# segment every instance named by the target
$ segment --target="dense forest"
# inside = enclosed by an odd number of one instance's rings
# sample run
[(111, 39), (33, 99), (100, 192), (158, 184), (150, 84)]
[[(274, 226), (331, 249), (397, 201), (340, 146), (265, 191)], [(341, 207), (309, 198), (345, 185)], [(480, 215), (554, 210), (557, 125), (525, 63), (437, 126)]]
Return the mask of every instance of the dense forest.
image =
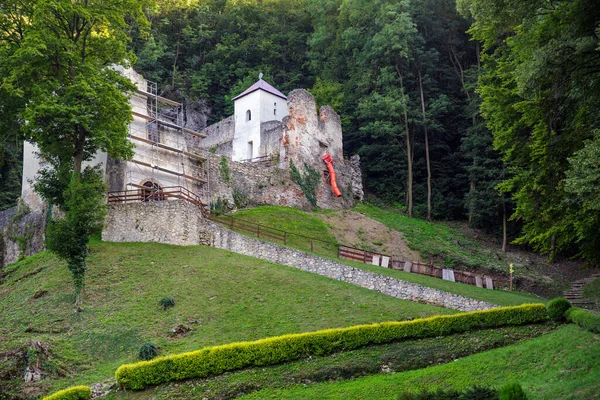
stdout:
[[(475, 226), (550, 255), (581, 256), (593, 263), (600, 263), (600, 165), (600, 45), (600, 3), (582, 0), (501, 0), (357, 0), (158, 0), (144, 10), (151, 26), (141, 30), (136, 21), (129, 21), (130, 49), (138, 56), (134, 67), (147, 78), (158, 82), (165, 96), (188, 102), (199, 102), (211, 109), (209, 124), (233, 113), (230, 99), (255, 82), (259, 74), (285, 93), (296, 88), (308, 88), (320, 105), (331, 104), (342, 117), (346, 155), (360, 154), (365, 186), (371, 198), (401, 206), (411, 216), (432, 219), (463, 219)], [(0, 88), (0, 209), (12, 205), (20, 183), (18, 125)], [(6, 14), (1, 14), (0, 31), (7, 26)], [(7, 74), (0, 61), (0, 74)]]

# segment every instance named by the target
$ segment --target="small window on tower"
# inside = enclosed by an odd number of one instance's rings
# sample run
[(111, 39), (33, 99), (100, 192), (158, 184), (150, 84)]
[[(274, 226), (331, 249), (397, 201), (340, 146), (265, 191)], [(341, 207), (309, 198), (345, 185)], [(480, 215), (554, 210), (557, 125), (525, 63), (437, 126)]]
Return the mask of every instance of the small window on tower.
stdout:
[(249, 110), (247, 110), (246, 115), (246, 121), (251, 121), (251, 111)]
[(276, 111), (278, 110), (274, 109), (274, 115), (276, 115)]

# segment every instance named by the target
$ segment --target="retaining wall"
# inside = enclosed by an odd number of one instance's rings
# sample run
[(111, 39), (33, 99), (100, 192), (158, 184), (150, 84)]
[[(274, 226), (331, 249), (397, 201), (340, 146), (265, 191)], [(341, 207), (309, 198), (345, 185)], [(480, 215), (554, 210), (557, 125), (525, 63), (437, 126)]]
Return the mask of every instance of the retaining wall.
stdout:
[(178, 245), (186, 245), (211, 244), (211, 236), (205, 232), (205, 221), (197, 207), (182, 200), (166, 200), (124, 204), (110, 204), (101, 240), (113, 242), (154, 242)]
[(490, 303), (450, 293), (359, 269), (330, 260), (281, 246), (242, 235), (208, 221), (209, 230), (212, 234), (212, 245), (217, 248), (223, 249), (280, 264), (300, 269), (383, 293), (401, 299), (426, 303), (463, 311), (473, 311), (494, 308), (499, 306)]
[(299, 269), (383, 293), (401, 299), (426, 303), (463, 311), (473, 311), (498, 307), (497, 305), (408, 282), (387, 276), (359, 269), (324, 258), (242, 235), (203, 218), (196, 207), (182, 200), (110, 205), (102, 237), (104, 241), (125, 242), (156, 242), (180, 245), (188, 245), (203, 244)]

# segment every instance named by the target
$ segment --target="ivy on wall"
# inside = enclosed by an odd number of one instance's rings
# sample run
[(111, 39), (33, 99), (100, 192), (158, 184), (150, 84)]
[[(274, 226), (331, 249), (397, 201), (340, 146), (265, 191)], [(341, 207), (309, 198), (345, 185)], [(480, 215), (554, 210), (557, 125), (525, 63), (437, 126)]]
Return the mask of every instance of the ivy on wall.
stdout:
[(290, 176), (293, 182), (295, 182), (301, 189), (303, 193), (313, 208), (317, 208), (316, 190), (321, 180), (321, 175), (315, 169), (304, 163), (305, 170), (302, 174), (290, 160)]

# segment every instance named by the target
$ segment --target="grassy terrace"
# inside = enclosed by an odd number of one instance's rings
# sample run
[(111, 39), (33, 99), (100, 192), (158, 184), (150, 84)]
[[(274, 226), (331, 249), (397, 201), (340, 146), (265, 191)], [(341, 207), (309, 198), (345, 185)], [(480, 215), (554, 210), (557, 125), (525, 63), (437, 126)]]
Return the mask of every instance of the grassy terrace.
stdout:
[(556, 331), (528, 341), (466, 357), (443, 365), (395, 374), (380, 374), (368, 377), (344, 381), (320, 383), (312, 385), (296, 385), (288, 389), (265, 389), (246, 396), (244, 399), (308, 399), (312, 398), (327, 399), (396, 399), (399, 394), (406, 391), (417, 391), (451, 387), (459, 389), (475, 385), (482, 385), (498, 387), (510, 380), (520, 382), (530, 399), (597, 399), (600, 394), (600, 337), (573, 325), (568, 325)]
[[(337, 259), (333, 250), (333, 254), (317, 252), (318, 255), (365, 270), (449, 292), (505, 306), (533, 303), (545, 302), (546, 300), (527, 293), (502, 291), (484, 289), (469, 285), (441, 280), (436, 278), (379, 267), (357, 262)], [(335, 242), (335, 238), (330, 234), (328, 226), (315, 216), (296, 209), (287, 207), (265, 206), (241, 211), (234, 214), (235, 217), (267, 226), (292, 232), (301, 232), (308, 236), (320, 238), (328, 241)], [(288, 241), (289, 246), (305, 251), (310, 251), (310, 245), (304, 240), (299, 238), (294, 241)], [(430, 225), (439, 229), (450, 229), (443, 225), (432, 224), (414, 219), (408, 219), (413, 223)], [(380, 210), (367, 204), (361, 207), (371, 207), (375, 210)], [(358, 210), (362, 212), (362, 208)]]
[[(452, 313), (451, 310), (399, 300), (382, 294), (294, 269), (216, 249), (202, 246), (182, 247), (157, 244), (132, 244), (94, 243), (88, 265), (85, 310), (82, 314), (73, 312), (71, 276), (64, 265), (48, 253), (44, 252), (8, 267), (8, 275), (0, 286), (0, 353), (25, 346), (31, 338), (49, 344), (53, 357), (48, 366), (51, 375), (42, 383), (46, 390), (61, 388), (73, 384), (91, 384), (112, 376), (121, 363), (136, 361), (138, 351), (143, 342), (150, 341), (160, 346), (160, 354), (178, 353), (207, 346), (335, 327)], [(163, 312), (158, 303), (164, 296), (172, 296), (177, 304), (173, 308)], [(173, 337), (171, 329), (181, 324), (188, 326), (193, 330), (183, 337)], [(0, 363), (0, 370), (8, 365)], [(11, 382), (0, 381), (1, 386)]]

